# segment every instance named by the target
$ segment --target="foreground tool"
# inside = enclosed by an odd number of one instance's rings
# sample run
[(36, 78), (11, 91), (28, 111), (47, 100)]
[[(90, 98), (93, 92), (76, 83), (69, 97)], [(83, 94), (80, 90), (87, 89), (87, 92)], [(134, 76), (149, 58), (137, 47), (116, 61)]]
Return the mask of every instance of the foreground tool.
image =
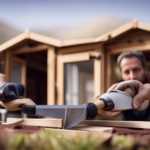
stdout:
[(118, 111), (123, 110), (132, 109), (132, 97), (131, 97), (127, 94), (125, 92), (119, 91), (109, 91), (111, 92), (102, 95), (96, 103), (88, 103), (84, 105), (22, 105), (20, 106), (23, 112), (27, 114), (34, 115), (44, 116), (49, 117), (61, 119), (63, 120), (63, 128), (67, 129), (72, 127), (84, 120), (88, 118), (94, 118), (97, 116), (98, 112), (98, 110), (114, 111)]

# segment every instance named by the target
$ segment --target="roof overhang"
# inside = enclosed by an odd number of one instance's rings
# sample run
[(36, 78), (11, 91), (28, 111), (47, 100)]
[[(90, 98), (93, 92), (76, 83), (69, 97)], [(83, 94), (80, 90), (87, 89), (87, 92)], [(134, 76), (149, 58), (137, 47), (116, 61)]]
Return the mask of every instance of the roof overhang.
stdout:
[(114, 30), (99, 37), (95, 38), (86, 39), (68, 40), (60, 40), (46, 36), (35, 33), (28, 31), (28, 30), (17, 36), (10, 40), (6, 42), (1, 45), (0, 46), (0, 52), (6, 50), (11, 47), (17, 44), (18, 43), (22, 42), (26, 40), (31, 40), (42, 43), (53, 46), (54, 47), (62, 47), (78, 45), (87, 44), (95, 43), (100, 42), (104, 42), (117, 37), (124, 33), (133, 29), (139, 29), (144, 30), (150, 32), (150, 25), (133, 20), (133, 21), (130, 22)]

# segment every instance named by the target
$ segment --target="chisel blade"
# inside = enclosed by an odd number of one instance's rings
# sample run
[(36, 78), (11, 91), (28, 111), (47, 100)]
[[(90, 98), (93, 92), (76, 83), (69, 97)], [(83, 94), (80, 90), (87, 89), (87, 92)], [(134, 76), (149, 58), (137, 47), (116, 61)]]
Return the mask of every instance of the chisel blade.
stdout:
[(63, 121), (63, 128), (66, 129), (70, 128), (74, 126), (82, 121), (86, 119), (87, 115), (87, 112), (86, 105), (34, 105), (23, 105), (22, 107), (22, 111), (27, 114), (43, 116), (55, 118), (64, 120)]

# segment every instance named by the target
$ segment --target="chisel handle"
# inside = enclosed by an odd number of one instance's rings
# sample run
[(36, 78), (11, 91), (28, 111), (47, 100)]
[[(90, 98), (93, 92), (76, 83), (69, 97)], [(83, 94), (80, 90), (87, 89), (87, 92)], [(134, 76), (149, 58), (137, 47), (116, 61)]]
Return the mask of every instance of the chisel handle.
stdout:
[(98, 110), (101, 110), (105, 108), (105, 103), (101, 100), (99, 100), (94, 103), (97, 107)]

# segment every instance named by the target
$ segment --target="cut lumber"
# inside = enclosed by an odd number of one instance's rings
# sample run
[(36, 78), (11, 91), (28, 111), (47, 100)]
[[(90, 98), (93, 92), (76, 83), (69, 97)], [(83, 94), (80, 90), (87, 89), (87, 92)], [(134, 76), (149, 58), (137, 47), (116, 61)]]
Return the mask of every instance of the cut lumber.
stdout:
[(78, 124), (80, 126), (98, 126), (113, 127), (118, 127), (131, 128), (135, 128), (146, 129), (150, 129), (150, 122), (146, 121), (120, 121), (108, 120), (110, 121), (106, 120), (108, 121), (104, 120), (85, 120)]
[(2, 124), (7, 125), (13, 124), (20, 125), (35, 126), (51, 127), (54, 128), (62, 128), (62, 119), (50, 119), (52, 118), (46, 119), (48, 118), (44, 119), (46, 118), (41, 119), (29, 118), (7, 118), (7, 122), (6, 123), (2, 123)]

